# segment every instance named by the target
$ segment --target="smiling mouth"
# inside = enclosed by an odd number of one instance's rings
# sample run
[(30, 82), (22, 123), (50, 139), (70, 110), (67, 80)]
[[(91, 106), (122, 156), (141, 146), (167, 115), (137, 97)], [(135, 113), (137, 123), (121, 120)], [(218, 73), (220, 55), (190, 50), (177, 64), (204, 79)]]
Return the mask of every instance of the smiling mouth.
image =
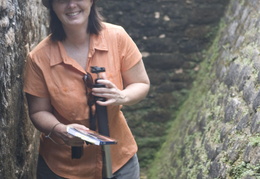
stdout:
[(74, 12), (68, 13), (65, 15), (72, 17), (77, 15), (81, 13), (81, 11), (77, 11), (79, 12)]

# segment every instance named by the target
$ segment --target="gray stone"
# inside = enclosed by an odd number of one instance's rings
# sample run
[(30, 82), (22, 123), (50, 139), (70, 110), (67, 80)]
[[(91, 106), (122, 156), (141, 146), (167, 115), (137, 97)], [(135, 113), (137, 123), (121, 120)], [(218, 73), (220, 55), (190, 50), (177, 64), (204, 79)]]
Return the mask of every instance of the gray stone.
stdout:
[(250, 153), (253, 147), (250, 145), (248, 145), (244, 151), (243, 158), (246, 163), (248, 163), (252, 160), (251, 159)]
[(239, 70), (240, 66), (239, 64), (232, 63), (230, 67), (227, 75), (225, 80), (225, 84), (229, 87), (233, 86), (236, 82), (238, 78), (239, 74)]
[(243, 91), (243, 95), (246, 103), (248, 104), (252, 104), (256, 93), (255, 91), (254, 84), (252, 81), (248, 81), (248, 84), (245, 85)]
[(260, 112), (256, 112), (258, 113), (254, 114), (254, 116), (253, 116), (250, 130), (252, 134), (259, 133), (260, 131)]
[(260, 141), (253, 141), (256, 143), (250, 143), (246, 148), (243, 154), (243, 159), (246, 163), (250, 163), (251, 165), (255, 165), (257, 166), (259, 164), (260, 160), (260, 156), (259, 151), (260, 153), (260, 147), (258, 146), (259, 142)]
[(239, 102), (238, 101), (233, 99), (226, 107), (225, 109), (225, 113), (224, 122), (229, 122), (233, 120), (234, 120), (235, 115), (237, 108), (237, 107), (239, 104)]
[(239, 90), (242, 91), (245, 85), (249, 78), (250, 78), (252, 69), (248, 66), (247, 66), (243, 67), (243, 68), (240, 73), (238, 83)]
[(236, 129), (240, 131), (247, 127), (248, 127), (249, 123), (249, 118), (250, 120), (249, 115), (245, 115), (238, 123)]
[(207, 142), (205, 142), (205, 146), (204, 146), (207, 153), (208, 159), (212, 161), (215, 159), (218, 154), (216, 149), (212, 148), (211, 147)]
[[(154, 53), (156, 54), (152, 54), (149, 56), (149, 60), (147, 59), (144, 61), (147, 62), (147, 67), (153, 69), (159, 69), (163, 71), (166, 70), (170, 70), (174, 68), (179, 68), (183, 65), (185, 61), (184, 57), (179, 54), (158, 54)], [(157, 74), (158, 75), (159, 71)]]
[(220, 164), (216, 162), (212, 162), (209, 169), (209, 177), (212, 178), (218, 178), (220, 176), (221, 164)]
[(256, 97), (253, 102), (253, 108), (256, 112), (260, 107), (260, 91), (259, 91), (257, 96)]
[(229, 152), (228, 155), (229, 160), (231, 163), (232, 164), (236, 162), (239, 158), (240, 152), (244, 147), (244, 142), (241, 140), (238, 140), (234, 141), (232, 148)]

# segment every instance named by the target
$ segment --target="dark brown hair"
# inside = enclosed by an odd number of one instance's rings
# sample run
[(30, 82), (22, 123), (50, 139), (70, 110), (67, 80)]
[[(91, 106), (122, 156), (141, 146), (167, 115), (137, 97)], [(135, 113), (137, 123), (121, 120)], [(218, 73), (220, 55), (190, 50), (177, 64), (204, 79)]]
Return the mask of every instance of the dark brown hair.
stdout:
[[(53, 0), (49, 0), (50, 8), (49, 7), (50, 17), (50, 25), (51, 39), (54, 41), (62, 41), (66, 39), (66, 35), (61, 22), (58, 18), (53, 9), (51, 4)], [(89, 18), (87, 31), (86, 33), (94, 34), (98, 35), (99, 33), (102, 29), (102, 24), (103, 18), (99, 12), (98, 11), (96, 5), (96, 0), (93, 0), (93, 2), (90, 13)]]

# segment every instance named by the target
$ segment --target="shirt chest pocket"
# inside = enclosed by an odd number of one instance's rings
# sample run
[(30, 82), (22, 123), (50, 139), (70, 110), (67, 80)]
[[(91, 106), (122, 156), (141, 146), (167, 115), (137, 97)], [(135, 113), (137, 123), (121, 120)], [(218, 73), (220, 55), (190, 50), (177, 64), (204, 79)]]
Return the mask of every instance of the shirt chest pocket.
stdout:
[(83, 87), (76, 84), (64, 85), (60, 84), (62, 85), (57, 86), (53, 86), (51, 90), (49, 91), (52, 91), (51, 96), (51, 102), (56, 111), (61, 115), (68, 120), (72, 121), (77, 120), (82, 120), (88, 118), (88, 114), (87, 110), (88, 110), (86, 93), (84, 88)]
[(47, 78), (46, 77), (46, 82), (50, 96), (51, 102), (56, 111), (65, 118), (70, 120), (75, 119), (81, 119), (86, 118), (87, 99), (84, 84), (82, 78), (83, 74), (74, 68), (70, 65), (62, 63), (57, 65), (56, 65), (51, 68), (50, 73), (46, 74)]

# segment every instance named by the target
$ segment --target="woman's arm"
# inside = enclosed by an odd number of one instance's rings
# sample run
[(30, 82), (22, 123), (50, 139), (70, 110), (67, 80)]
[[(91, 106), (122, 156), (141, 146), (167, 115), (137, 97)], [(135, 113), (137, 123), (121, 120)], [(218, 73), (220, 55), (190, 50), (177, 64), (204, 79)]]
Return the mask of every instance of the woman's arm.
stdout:
[(137, 103), (146, 97), (150, 87), (150, 82), (147, 74), (142, 60), (140, 60), (137, 64), (128, 70), (124, 72), (123, 72), (122, 76), (124, 85), (124, 90), (120, 90), (116, 87), (117, 86), (108, 80), (98, 80), (99, 83), (106, 85), (107, 88), (93, 88), (92, 91), (93, 95), (103, 97), (107, 99), (105, 102), (98, 101), (98, 104), (106, 106), (109, 105), (132, 105)]
[[(67, 126), (59, 122), (52, 112), (52, 106), (49, 99), (47, 98), (42, 98), (38, 97), (28, 94), (26, 94), (28, 105), (29, 111), (29, 115), (32, 122), (37, 129), (47, 135), (51, 132), (53, 136), (54, 135), (55, 135), (59, 137), (63, 140), (65, 144), (73, 146), (79, 146), (83, 145), (83, 141), (79, 138), (73, 137), (67, 133), (66, 128), (67, 130)], [(89, 129), (84, 126), (77, 124), (73, 124), (69, 126), (72, 126), (79, 129), (85, 130)]]

